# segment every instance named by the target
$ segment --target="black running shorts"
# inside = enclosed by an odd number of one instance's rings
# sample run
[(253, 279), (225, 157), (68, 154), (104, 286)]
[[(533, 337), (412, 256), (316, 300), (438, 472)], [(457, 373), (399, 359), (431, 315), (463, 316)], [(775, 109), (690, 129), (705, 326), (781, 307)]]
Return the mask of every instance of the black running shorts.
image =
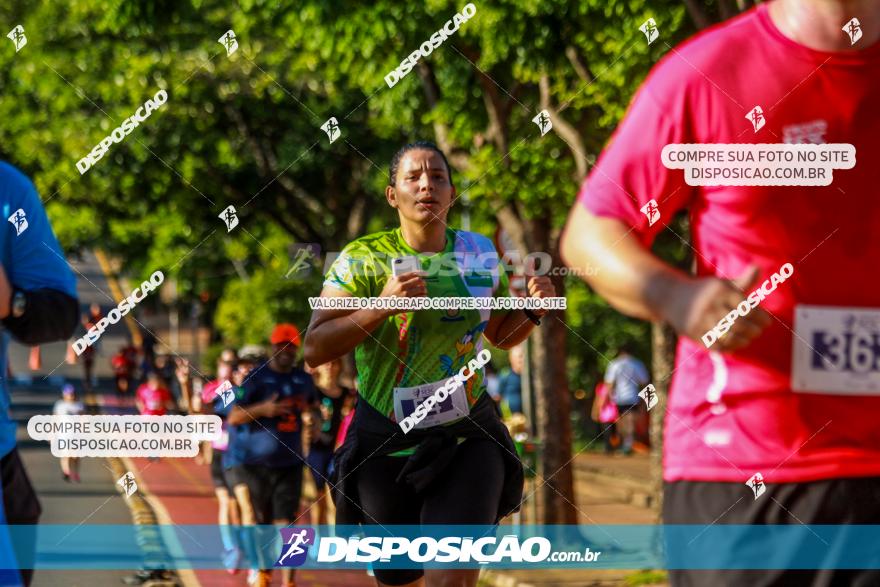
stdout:
[[(880, 524), (880, 477), (832, 479), (801, 483), (767, 483), (765, 492), (755, 500), (751, 489), (743, 483), (681, 481), (664, 483), (663, 519), (665, 524), (772, 524), (776, 525), (789, 524), (822, 525), (827, 524)], [(670, 587), (740, 587), (790, 586), (797, 587), (849, 586), (864, 587), (880, 585), (880, 570), (821, 569), (817, 570), (669, 570)]]
[[(455, 456), (448, 468), (423, 494), (418, 494), (410, 485), (395, 481), (408, 458), (401, 456), (383, 456), (367, 460), (356, 471), (358, 491), (367, 524), (398, 525), (493, 525), (496, 519), (504, 478), (503, 448), (492, 438), (471, 438), (457, 445)], [(405, 585), (424, 575), (420, 569), (381, 569), (381, 563), (374, 563), (373, 570), (377, 579), (387, 585)]]

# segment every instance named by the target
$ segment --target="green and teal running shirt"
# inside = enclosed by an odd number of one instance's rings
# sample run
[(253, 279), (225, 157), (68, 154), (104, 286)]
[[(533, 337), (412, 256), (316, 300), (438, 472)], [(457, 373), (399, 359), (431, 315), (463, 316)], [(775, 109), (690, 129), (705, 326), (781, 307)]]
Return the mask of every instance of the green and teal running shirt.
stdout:
[[(379, 411), (394, 420), (393, 388), (408, 387), (441, 381), (453, 376), (483, 349), (483, 332), (487, 325), (489, 312), (484, 310), (441, 310), (428, 309), (391, 315), (355, 349), (355, 359), (358, 372), (359, 396)], [(475, 233), (447, 228), (444, 252), (428, 255), (420, 254), (408, 245), (398, 228), (358, 238), (346, 246), (327, 272), (324, 285), (340, 289), (358, 297), (379, 297), (391, 274), (391, 260), (397, 257), (414, 256), (420, 260), (422, 269), (428, 273), (425, 277), (429, 297), (508, 297), (508, 280), (491, 239)], [(485, 390), (482, 369), (464, 383), (468, 402), (471, 407)]]

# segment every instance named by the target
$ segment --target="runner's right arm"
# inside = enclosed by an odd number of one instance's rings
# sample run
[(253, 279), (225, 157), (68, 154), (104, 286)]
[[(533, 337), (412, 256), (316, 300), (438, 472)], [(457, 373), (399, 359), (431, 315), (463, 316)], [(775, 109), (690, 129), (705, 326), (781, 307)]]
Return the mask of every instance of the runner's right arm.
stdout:
[[(363, 308), (358, 310), (335, 310), (315, 309), (304, 340), (304, 355), (306, 363), (313, 368), (349, 353), (369, 336), (385, 319), (394, 314), (404, 312), (404, 310)], [(427, 285), (418, 272), (413, 272), (394, 277), (390, 276), (379, 297), (419, 297), (427, 295)], [(324, 286), (320, 297), (354, 297), (351, 292), (331, 286)]]

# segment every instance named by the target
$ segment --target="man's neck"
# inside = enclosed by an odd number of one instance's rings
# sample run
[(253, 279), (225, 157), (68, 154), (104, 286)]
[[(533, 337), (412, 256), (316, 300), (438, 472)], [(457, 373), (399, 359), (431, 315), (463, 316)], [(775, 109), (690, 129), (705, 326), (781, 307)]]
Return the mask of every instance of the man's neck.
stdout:
[(412, 248), (420, 253), (427, 254), (431, 254), (440, 252), (444, 250), (446, 245), (446, 227), (444, 223), (438, 221), (434, 221), (426, 225), (420, 225), (410, 222), (405, 219), (401, 218), (401, 233), (405, 242)]
[[(773, 22), (786, 37), (811, 49), (831, 52), (863, 49), (872, 45), (880, 40), (880, 3), (875, 0), (775, 0), (768, 5), (769, 14)], [(849, 36), (841, 29), (854, 17), (859, 20), (863, 36), (855, 45), (851, 44)]]

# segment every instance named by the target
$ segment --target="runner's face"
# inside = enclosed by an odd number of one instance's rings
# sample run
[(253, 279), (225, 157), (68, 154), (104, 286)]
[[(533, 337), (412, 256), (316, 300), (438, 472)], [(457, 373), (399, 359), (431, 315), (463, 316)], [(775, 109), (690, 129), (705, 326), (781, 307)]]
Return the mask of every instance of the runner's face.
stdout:
[(294, 366), (296, 357), (296, 351), (297, 347), (291, 343), (273, 344), (273, 361), (280, 367), (284, 369), (288, 369)]
[(237, 368), (233, 374), (233, 382), (236, 385), (242, 385), (244, 381), (247, 377), (254, 366), (252, 363), (245, 362), (239, 364)]
[(391, 206), (397, 209), (402, 217), (422, 225), (438, 222), (446, 223), (448, 210), (455, 197), (455, 188), (450, 184), (449, 172), (440, 154), (432, 150), (415, 149), (407, 152), (401, 158), (394, 187), (390, 185), (386, 190), (386, 196)]
[(232, 366), (228, 363), (220, 361), (222, 362), (218, 362), (217, 371), (217, 378), (221, 380), (225, 380), (229, 379), (232, 372)]

